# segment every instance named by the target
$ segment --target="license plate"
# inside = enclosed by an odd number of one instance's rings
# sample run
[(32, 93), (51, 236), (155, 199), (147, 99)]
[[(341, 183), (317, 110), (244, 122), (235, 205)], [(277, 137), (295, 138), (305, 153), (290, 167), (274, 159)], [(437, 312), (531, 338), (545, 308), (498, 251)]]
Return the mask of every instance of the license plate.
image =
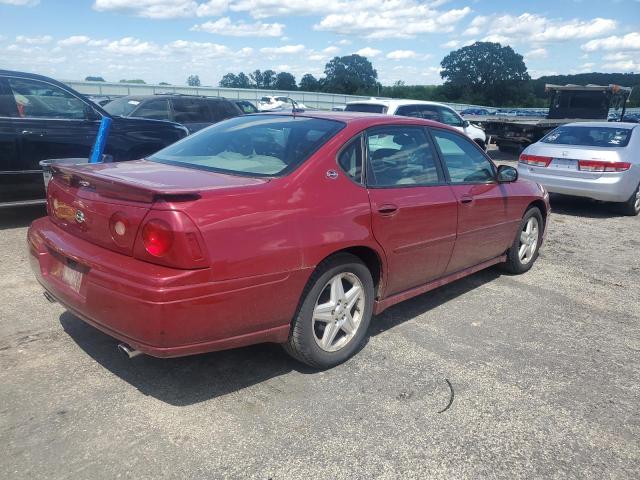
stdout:
[(554, 158), (552, 164), (554, 168), (570, 170), (576, 170), (577, 168), (577, 164), (576, 160), (572, 159), (558, 158)]
[(72, 268), (65, 264), (60, 262), (55, 265), (51, 272), (57, 278), (72, 289), (75, 293), (80, 293), (80, 289), (82, 284), (83, 276), (83, 272)]

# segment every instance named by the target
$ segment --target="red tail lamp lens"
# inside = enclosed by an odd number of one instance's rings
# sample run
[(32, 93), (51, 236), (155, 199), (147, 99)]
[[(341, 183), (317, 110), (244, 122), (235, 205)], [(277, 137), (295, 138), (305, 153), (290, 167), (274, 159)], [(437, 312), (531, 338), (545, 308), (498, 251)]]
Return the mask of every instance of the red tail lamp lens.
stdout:
[(552, 160), (552, 157), (541, 156), (525, 154), (521, 154), (519, 158), (519, 162), (529, 165), (543, 167), (548, 167)]
[(627, 162), (608, 162), (602, 161), (580, 160), (579, 163), (579, 168), (581, 171), (600, 172), (620, 172), (625, 171), (630, 169), (631, 164)]
[(154, 219), (147, 222), (143, 228), (142, 235), (143, 242), (148, 253), (154, 256), (160, 257), (164, 255), (170, 250), (173, 243), (174, 236), (170, 226), (164, 221), (158, 219)]

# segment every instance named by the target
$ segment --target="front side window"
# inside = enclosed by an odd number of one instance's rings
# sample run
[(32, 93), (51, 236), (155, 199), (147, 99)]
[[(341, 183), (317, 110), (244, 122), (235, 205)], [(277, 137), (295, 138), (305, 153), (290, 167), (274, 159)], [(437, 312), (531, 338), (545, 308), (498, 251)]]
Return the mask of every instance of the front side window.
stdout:
[(150, 119), (165, 120), (169, 119), (169, 109), (168, 100), (165, 98), (159, 98), (143, 102), (130, 116), (135, 117), (146, 118)]
[(203, 123), (211, 121), (211, 114), (204, 99), (194, 98), (175, 98), (171, 100), (174, 112), (174, 116), (173, 120), (179, 123)]
[(341, 151), (338, 158), (338, 162), (343, 171), (354, 181), (358, 183), (362, 183), (362, 138), (359, 134), (356, 138), (352, 139), (350, 143), (345, 147)]
[(453, 111), (447, 108), (441, 107), (440, 110), (441, 118), (442, 118), (441, 122), (450, 126), (459, 127), (463, 126), (463, 120)]
[(273, 176), (281, 176), (287, 174), (303, 162), (346, 125), (342, 122), (307, 117), (253, 115), (236, 117), (216, 124), (184, 139), (154, 154), (149, 160), (192, 168), (254, 177)]
[(495, 167), (483, 154), (474, 143), (461, 135), (446, 131), (433, 128), (432, 133), (449, 173), (451, 183), (485, 183), (495, 181)]
[(36, 80), (17, 78), (8, 78), (7, 80), (15, 100), (18, 117), (27, 118), (72, 119), (87, 119), (87, 107), (83, 101), (58, 87), (47, 83)]
[(420, 127), (390, 126), (372, 129), (367, 134), (367, 159), (368, 165), (367, 182), (368, 186), (378, 187), (419, 186), (438, 184), (442, 179), (438, 170), (435, 151), (424, 129)]

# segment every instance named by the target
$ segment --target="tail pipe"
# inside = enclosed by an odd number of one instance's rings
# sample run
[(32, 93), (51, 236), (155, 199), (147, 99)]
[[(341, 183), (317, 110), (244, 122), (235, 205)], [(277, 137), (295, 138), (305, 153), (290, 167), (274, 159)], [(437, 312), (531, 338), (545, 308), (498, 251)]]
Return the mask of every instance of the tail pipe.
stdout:
[(117, 345), (117, 349), (125, 355), (130, 359), (133, 358), (142, 354), (142, 352), (138, 350), (136, 350), (130, 346), (124, 343), (121, 343)]

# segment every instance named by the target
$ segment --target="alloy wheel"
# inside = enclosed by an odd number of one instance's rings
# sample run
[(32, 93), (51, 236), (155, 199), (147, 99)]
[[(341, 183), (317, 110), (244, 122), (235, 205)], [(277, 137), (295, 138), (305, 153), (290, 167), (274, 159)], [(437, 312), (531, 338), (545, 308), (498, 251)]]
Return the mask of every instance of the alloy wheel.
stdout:
[(530, 217), (525, 224), (520, 234), (520, 244), (518, 252), (520, 261), (524, 265), (528, 264), (533, 258), (536, 252), (539, 239), (539, 223), (537, 217)]
[(323, 350), (329, 352), (335, 352), (346, 346), (354, 337), (358, 331), (363, 317), (365, 304), (365, 291), (361, 281), (355, 274), (348, 272), (341, 272), (330, 279), (322, 290), (316, 302), (313, 312), (313, 332), (316, 343)]

